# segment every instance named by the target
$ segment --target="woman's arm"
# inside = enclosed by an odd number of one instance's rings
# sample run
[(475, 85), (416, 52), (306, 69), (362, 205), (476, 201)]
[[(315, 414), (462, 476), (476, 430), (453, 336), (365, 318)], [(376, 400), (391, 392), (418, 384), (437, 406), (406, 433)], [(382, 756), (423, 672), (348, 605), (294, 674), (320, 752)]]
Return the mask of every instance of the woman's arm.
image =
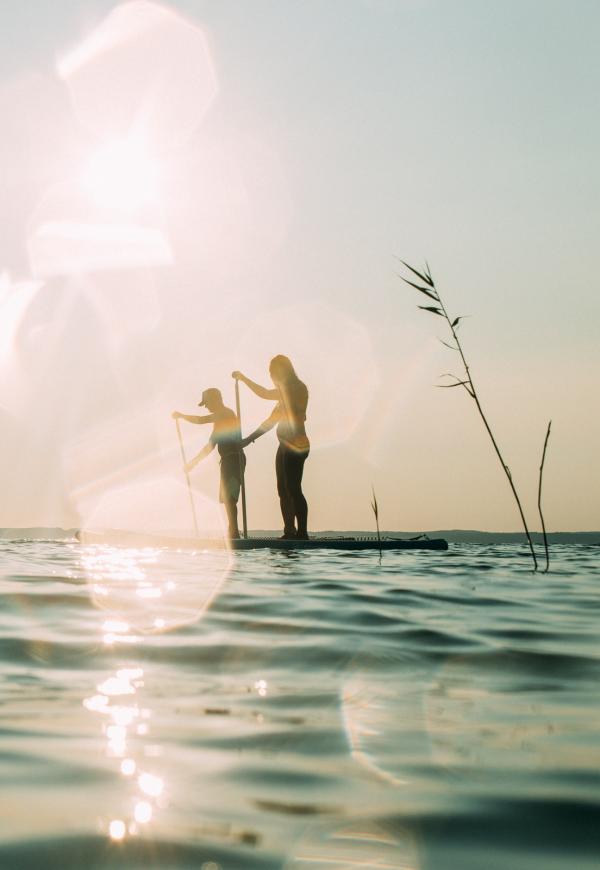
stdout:
[(173, 419), (183, 419), (190, 423), (199, 424), (210, 423), (214, 422), (214, 415), (204, 415), (200, 416), (192, 415), (187, 415), (177, 411), (174, 411), (172, 414)]
[(276, 400), (280, 397), (277, 389), (269, 389), (260, 385), (248, 378), (242, 373), (239, 371), (235, 371), (231, 374), (234, 379), (243, 381), (255, 394), (261, 398), (268, 400)]
[(281, 419), (281, 412), (278, 404), (276, 407), (268, 418), (260, 424), (254, 432), (242, 439), (241, 444), (242, 448), (247, 446), (261, 436), (272, 429)]

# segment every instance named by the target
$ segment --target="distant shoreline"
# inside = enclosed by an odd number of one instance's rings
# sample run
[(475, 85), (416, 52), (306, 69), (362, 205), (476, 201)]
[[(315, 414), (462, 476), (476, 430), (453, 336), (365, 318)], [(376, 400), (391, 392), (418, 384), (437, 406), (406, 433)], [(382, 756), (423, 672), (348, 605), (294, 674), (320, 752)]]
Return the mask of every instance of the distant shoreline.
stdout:
[[(493, 532), (455, 529), (453, 530), (434, 530), (423, 532), (382, 530), (381, 535), (385, 537), (409, 539), (425, 533), (429, 538), (443, 538), (451, 543), (499, 544), (506, 543), (526, 543), (525, 535), (520, 532)], [(0, 528), (0, 540), (21, 540), (25, 539), (56, 540), (66, 540), (74, 538), (78, 528), (66, 529), (55, 527), (21, 527), (19, 528)], [(583, 531), (579, 532), (548, 532), (548, 540), (550, 544), (584, 544), (600, 546), (600, 531)], [(310, 531), (311, 536), (322, 537), (369, 537), (373, 535), (373, 529), (367, 530), (328, 530)], [(281, 530), (250, 530), (250, 537), (265, 538), (278, 536)], [(148, 534), (167, 535), (175, 537), (189, 537), (189, 532), (166, 530), (157, 530)], [(538, 532), (532, 532), (532, 539), (537, 544), (543, 544), (543, 535)], [(114, 530), (123, 532), (127, 530)]]

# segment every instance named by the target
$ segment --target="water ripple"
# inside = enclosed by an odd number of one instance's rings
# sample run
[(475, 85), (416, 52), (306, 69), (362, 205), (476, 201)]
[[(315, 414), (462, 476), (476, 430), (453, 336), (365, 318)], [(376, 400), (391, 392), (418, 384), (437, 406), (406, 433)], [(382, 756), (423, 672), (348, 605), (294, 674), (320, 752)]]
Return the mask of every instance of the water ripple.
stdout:
[(397, 870), (506, 870), (556, 870), (595, 867), (600, 844), (600, 654), (598, 630), (600, 564), (597, 549), (565, 545), (553, 548), (553, 570), (547, 575), (533, 575), (523, 546), (455, 546), (447, 553), (356, 553), (237, 553), (225, 563), (208, 553), (83, 547), (73, 542), (0, 542), (0, 771), (7, 794), (0, 816), (0, 866), (10, 868), (201, 868), (207, 870), (387, 867)]

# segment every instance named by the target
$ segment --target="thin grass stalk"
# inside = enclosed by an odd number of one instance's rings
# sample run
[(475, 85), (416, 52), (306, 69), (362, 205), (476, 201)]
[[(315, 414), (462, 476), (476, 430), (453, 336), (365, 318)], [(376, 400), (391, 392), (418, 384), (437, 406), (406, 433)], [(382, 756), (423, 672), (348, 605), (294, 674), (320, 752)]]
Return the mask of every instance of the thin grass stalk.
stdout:
[(441, 308), (450, 328), (463, 364), (470, 389), (469, 393), (474, 401), (479, 414), (483, 422), (497, 456), (505, 474), (514, 497), (529, 546), (534, 565), (534, 570), (538, 571), (538, 564), (532, 539), (527, 524), (522, 505), (509, 468), (502, 455), (498, 444), (484, 412), (465, 357), (455, 329), (443, 303), (438, 293)]
[(455, 377), (455, 383), (443, 386), (453, 387), (463, 386), (474, 402), (487, 432), (499, 461), (506, 476), (517, 507), (526, 536), (534, 566), (534, 570), (538, 571), (538, 564), (532, 539), (528, 527), (520, 499), (512, 478), (511, 472), (502, 455), (498, 444), (484, 412), (471, 374), (470, 369), (457, 334), (456, 328), (462, 317), (457, 317), (452, 320), (449, 315), (433, 279), (428, 266), (424, 269), (424, 275), (403, 261), (400, 261), (425, 283), (426, 287), (419, 286), (401, 276), (403, 281), (414, 287), (436, 302), (438, 306), (419, 306), (423, 309), (439, 315), (446, 320), (456, 347), (451, 349), (458, 350), (465, 372), (465, 381)]
[(380, 560), (382, 556), (381, 539), (379, 523), (379, 514), (378, 505), (375, 492), (373, 485), (372, 486), (372, 494), (373, 498), (371, 503), (371, 507), (373, 511), (375, 517), (377, 537), (379, 548)]
[(542, 509), (542, 478), (547, 446), (551, 429), (551, 421), (549, 421), (543, 447), (541, 462), (539, 470), (538, 501), (538, 510), (541, 522), (542, 529), (546, 563), (544, 573), (547, 573), (549, 569), (549, 550), (546, 529)]

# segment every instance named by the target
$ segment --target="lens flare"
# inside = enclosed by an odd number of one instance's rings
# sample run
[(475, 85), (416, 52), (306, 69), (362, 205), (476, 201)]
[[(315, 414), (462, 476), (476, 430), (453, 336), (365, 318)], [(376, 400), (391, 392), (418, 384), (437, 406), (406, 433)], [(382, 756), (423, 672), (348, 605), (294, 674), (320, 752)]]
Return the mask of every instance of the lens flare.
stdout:
[[(113, 200), (111, 212), (100, 208), (86, 191), (82, 183), (60, 185), (49, 191), (34, 210), (29, 224), (28, 251), (32, 274), (37, 278), (56, 278), (60, 276), (74, 278), (80, 281), (83, 275), (168, 265), (174, 260), (171, 247), (163, 228), (135, 220), (132, 210), (128, 212), (118, 208), (119, 201)], [(112, 182), (108, 185), (109, 196), (119, 197)], [(136, 190), (127, 194), (131, 202)], [(100, 183), (95, 179), (92, 186)]]
[(217, 94), (217, 81), (206, 38), (202, 28), (165, 6), (145, 0), (119, 3), (75, 48), (58, 62), (58, 74), (68, 86), (74, 108), (81, 122), (97, 134), (105, 135), (129, 129), (135, 121), (142, 121), (163, 144), (179, 144), (193, 132), (205, 115)]
[(293, 850), (293, 854), (285, 863), (284, 870), (348, 870), (352, 868), (371, 870), (378, 868), (389, 870), (418, 870), (421, 866), (417, 839), (413, 830), (395, 825), (390, 829), (371, 820), (357, 820), (346, 824), (316, 824), (307, 829)]
[(348, 741), (353, 758), (375, 776), (395, 786), (406, 786), (409, 782), (397, 765), (396, 754), (396, 743), (401, 732), (398, 714), (398, 693), (396, 687), (380, 680), (373, 679), (368, 675), (359, 673), (353, 675), (346, 681), (341, 694), (341, 708)]
[(159, 201), (160, 181), (160, 167), (158, 161), (153, 158), (144, 142), (131, 137), (126, 139), (115, 139), (95, 150), (89, 158), (82, 174), (82, 183), (85, 190), (96, 204), (104, 208), (132, 211), (149, 204), (155, 204)]

